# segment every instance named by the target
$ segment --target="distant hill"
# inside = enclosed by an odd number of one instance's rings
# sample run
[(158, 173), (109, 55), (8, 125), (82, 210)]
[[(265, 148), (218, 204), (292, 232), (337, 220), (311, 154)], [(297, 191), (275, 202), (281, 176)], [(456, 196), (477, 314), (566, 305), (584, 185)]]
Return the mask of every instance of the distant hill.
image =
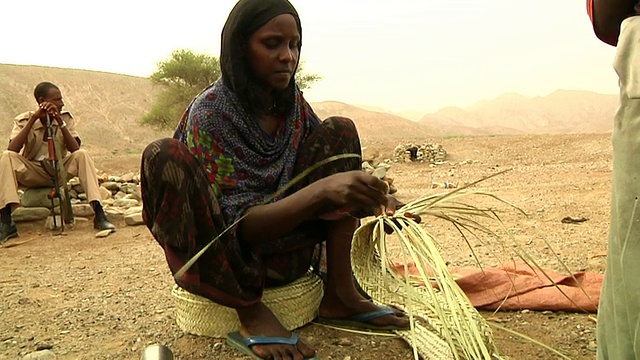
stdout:
[(454, 129), (463, 126), (465, 131), (479, 134), (549, 134), (572, 133), (604, 133), (612, 131), (613, 118), (618, 102), (616, 95), (605, 95), (587, 91), (567, 90), (558, 90), (544, 97), (535, 97), (531, 98), (511, 93), (505, 94), (495, 99), (482, 101), (465, 109), (454, 107), (448, 107), (431, 114), (426, 115), (420, 120), (420, 124)]
[(317, 115), (322, 119), (332, 116), (341, 116), (350, 118), (354, 121), (362, 138), (371, 140), (390, 139), (416, 139), (437, 136), (442, 134), (438, 128), (418, 123), (399, 116), (388, 113), (368, 110), (341, 102), (333, 101), (311, 103)]
[[(340, 102), (332, 101), (313, 103), (314, 110), (322, 118), (336, 115), (352, 118), (357, 125), (364, 143), (379, 143), (386, 140), (391, 144), (407, 141), (423, 141), (430, 138), (455, 135), (530, 134), (577, 133), (601, 133), (611, 131), (613, 115), (617, 105), (617, 97), (613, 95), (604, 95), (591, 92), (559, 90), (547, 96), (530, 98), (515, 94), (506, 94), (495, 99), (482, 101), (467, 108), (448, 107), (422, 117), (421, 121), (413, 121), (375, 106), (355, 106)], [(157, 91), (147, 78), (92, 71), (34, 66), (8, 65), (0, 64), (0, 139), (8, 139), (13, 119), (17, 114), (34, 108), (33, 88), (39, 81), (51, 81), (61, 86), (67, 110), (71, 111), (79, 121), (78, 129), (84, 141), (83, 146), (93, 154), (99, 167), (115, 171), (139, 166), (139, 159), (142, 149), (154, 139), (171, 135), (171, 131), (159, 131), (138, 125), (137, 121), (150, 106)], [(412, 110), (409, 117), (418, 118)]]

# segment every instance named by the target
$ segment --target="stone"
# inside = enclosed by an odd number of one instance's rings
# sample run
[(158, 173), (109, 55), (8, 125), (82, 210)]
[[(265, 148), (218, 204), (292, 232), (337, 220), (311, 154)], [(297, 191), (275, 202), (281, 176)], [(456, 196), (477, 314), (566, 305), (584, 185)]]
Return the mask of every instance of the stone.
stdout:
[(52, 216), (48, 216), (45, 223), (45, 228), (50, 230), (54, 230), (62, 226), (62, 220), (61, 216), (57, 215), (55, 217), (55, 225), (54, 222), (54, 217)]
[(88, 198), (86, 194), (84, 193), (79, 193), (78, 195), (78, 199), (86, 201), (87, 199), (88, 201)]
[(94, 215), (93, 209), (92, 209), (91, 205), (87, 204), (75, 204), (77, 205), (72, 205), (72, 209), (74, 216), (85, 217), (90, 217)]
[(77, 186), (81, 184), (79, 178), (75, 177), (68, 181), (68, 185), (72, 187)]
[(126, 215), (124, 219), (126, 224), (130, 226), (133, 226), (144, 225), (144, 222), (142, 217), (142, 213), (136, 213), (134, 214)]
[(113, 215), (120, 216), (123, 214), (123, 210), (116, 208), (106, 208), (105, 211), (106, 214), (109, 215)]
[(72, 188), (73, 189), (69, 190), (69, 195), (71, 199), (76, 198), (78, 198), (78, 193)]
[(114, 203), (114, 199), (104, 199), (101, 201), (103, 206), (112, 206)]
[(127, 194), (128, 193), (121, 191), (119, 191), (112, 197), (117, 200), (124, 199)]
[(124, 182), (133, 182), (133, 181), (135, 174), (134, 175), (133, 171), (122, 176), (121, 179)]
[(114, 229), (108, 229), (100, 231), (94, 236), (97, 238), (103, 238), (109, 236), (112, 232), (116, 232), (115, 231)]
[(141, 213), (143, 208), (142, 206), (133, 206), (135, 207), (130, 207), (130, 208), (124, 211), (123, 215), (126, 216), (138, 213)]
[[(51, 199), (48, 198), (48, 196), (51, 192), (51, 187), (44, 187), (42, 188), (32, 188), (26, 189), (23, 195), (21, 200), (21, 204), (25, 207), (45, 207), (51, 209), (52, 207)], [(59, 199), (55, 198), (55, 206), (59, 205)]]
[(138, 201), (142, 200), (141, 199), (137, 194), (132, 193), (125, 195), (126, 196), (122, 199), (130, 199)]
[(103, 187), (113, 192), (116, 192), (120, 190), (120, 186), (117, 182), (113, 181), (103, 182), (102, 187)]
[(78, 194), (85, 193), (85, 190), (81, 183), (80, 185), (78, 182), (78, 184), (73, 186), (72, 189), (78, 193)]
[(112, 195), (111, 191), (106, 188), (102, 186), (100, 186), (99, 190), (101, 198), (101, 200), (104, 200), (111, 199)]
[(130, 193), (130, 194), (139, 200), (143, 199), (142, 198), (141, 191), (142, 190), (138, 187), (134, 188)]
[(128, 208), (136, 206), (139, 206), (139, 202), (137, 200), (129, 199), (117, 199), (116, 201), (115, 199), (113, 206), (118, 207), (124, 208)]
[(24, 207), (20, 207), (12, 212), (12, 220), (16, 222), (22, 222), (42, 220), (46, 219), (51, 213), (51, 209), (44, 207), (29, 207), (31, 208)]
[(127, 194), (129, 193), (129, 188), (131, 185), (135, 186), (135, 184), (125, 183), (121, 183), (120, 186), (120, 192)]
[(57, 357), (55, 353), (50, 350), (40, 350), (42, 351), (38, 351), (30, 353), (21, 358), (23, 359), (21, 360), (46, 360), (57, 359)]

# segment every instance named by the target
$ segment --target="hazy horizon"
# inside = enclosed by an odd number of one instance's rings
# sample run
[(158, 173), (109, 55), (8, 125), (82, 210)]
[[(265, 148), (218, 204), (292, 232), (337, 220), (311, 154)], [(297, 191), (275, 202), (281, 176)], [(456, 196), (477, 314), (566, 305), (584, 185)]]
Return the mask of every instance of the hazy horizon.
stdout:
[[(583, 1), (542, 0), (531, 5), (509, 0), (400, 0), (395, 2), (346, 0), (308, 1), (292, 0), (300, 15), (303, 29), (302, 57), (307, 71), (319, 74), (324, 78), (304, 93), (308, 101), (339, 101), (356, 105), (375, 106), (389, 111), (427, 113), (449, 106), (466, 107), (479, 101), (495, 98), (505, 93), (517, 93), (528, 97), (545, 96), (558, 89), (591, 91), (604, 94), (617, 94), (617, 78), (612, 68), (615, 49), (600, 42), (593, 34)], [(154, 71), (158, 62), (167, 58), (174, 49), (188, 49), (217, 56), (219, 51), (220, 31), (235, 0), (221, 0), (213, 2), (182, 0), (179, 7), (167, 1), (130, 1), (116, 0), (103, 5), (75, 0), (60, 0), (53, 8), (41, 0), (0, 5), (4, 13), (12, 15), (0, 24), (0, 30), (4, 35), (0, 40), (0, 63), (83, 69), (146, 77)], [(49, 28), (24, 25), (28, 14), (30, 22), (39, 23), (61, 18)]]

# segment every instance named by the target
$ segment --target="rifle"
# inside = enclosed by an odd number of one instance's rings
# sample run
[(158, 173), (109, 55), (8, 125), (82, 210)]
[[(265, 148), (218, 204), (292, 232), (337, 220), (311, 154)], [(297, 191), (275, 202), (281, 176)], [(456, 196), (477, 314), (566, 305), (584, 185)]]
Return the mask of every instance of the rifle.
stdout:
[(57, 198), (59, 202), (61, 219), (61, 231), (64, 231), (64, 223), (73, 224), (74, 220), (66, 179), (66, 172), (60, 161), (58, 156), (59, 152), (54, 134), (53, 123), (47, 113), (46, 118), (46, 139), (48, 146), (48, 152), (49, 156), (48, 160), (42, 161), (43, 168), (51, 178), (52, 184), (52, 188), (48, 198), (51, 199), (54, 228), (58, 228), (55, 211), (55, 199)]

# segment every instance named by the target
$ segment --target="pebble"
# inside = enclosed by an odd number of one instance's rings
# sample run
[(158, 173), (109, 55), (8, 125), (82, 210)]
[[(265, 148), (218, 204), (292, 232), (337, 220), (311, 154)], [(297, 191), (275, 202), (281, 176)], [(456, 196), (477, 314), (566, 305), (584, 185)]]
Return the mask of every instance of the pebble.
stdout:
[(112, 229), (108, 229), (106, 230), (101, 231), (97, 233), (96, 233), (95, 237), (98, 238), (103, 238), (109, 236), (112, 232), (116, 231)]
[(55, 353), (50, 350), (40, 350), (42, 351), (37, 351), (26, 355), (21, 359), (23, 360), (45, 360), (56, 359), (57, 357)]
[(141, 213), (136, 213), (134, 214), (126, 215), (124, 219), (125, 223), (130, 226), (144, 225), (144, 222)]
[(342, 346), (346, 347), (354, 345), (352, 344), (354, 343), (350, 340), (346, 338), (342, 338), (335, 343), (335, 345)]
[(594, 341), (590, 341), (587, 347), (588, 350), (594, 352), (598, 351), (597, 350), (597, 343)]

